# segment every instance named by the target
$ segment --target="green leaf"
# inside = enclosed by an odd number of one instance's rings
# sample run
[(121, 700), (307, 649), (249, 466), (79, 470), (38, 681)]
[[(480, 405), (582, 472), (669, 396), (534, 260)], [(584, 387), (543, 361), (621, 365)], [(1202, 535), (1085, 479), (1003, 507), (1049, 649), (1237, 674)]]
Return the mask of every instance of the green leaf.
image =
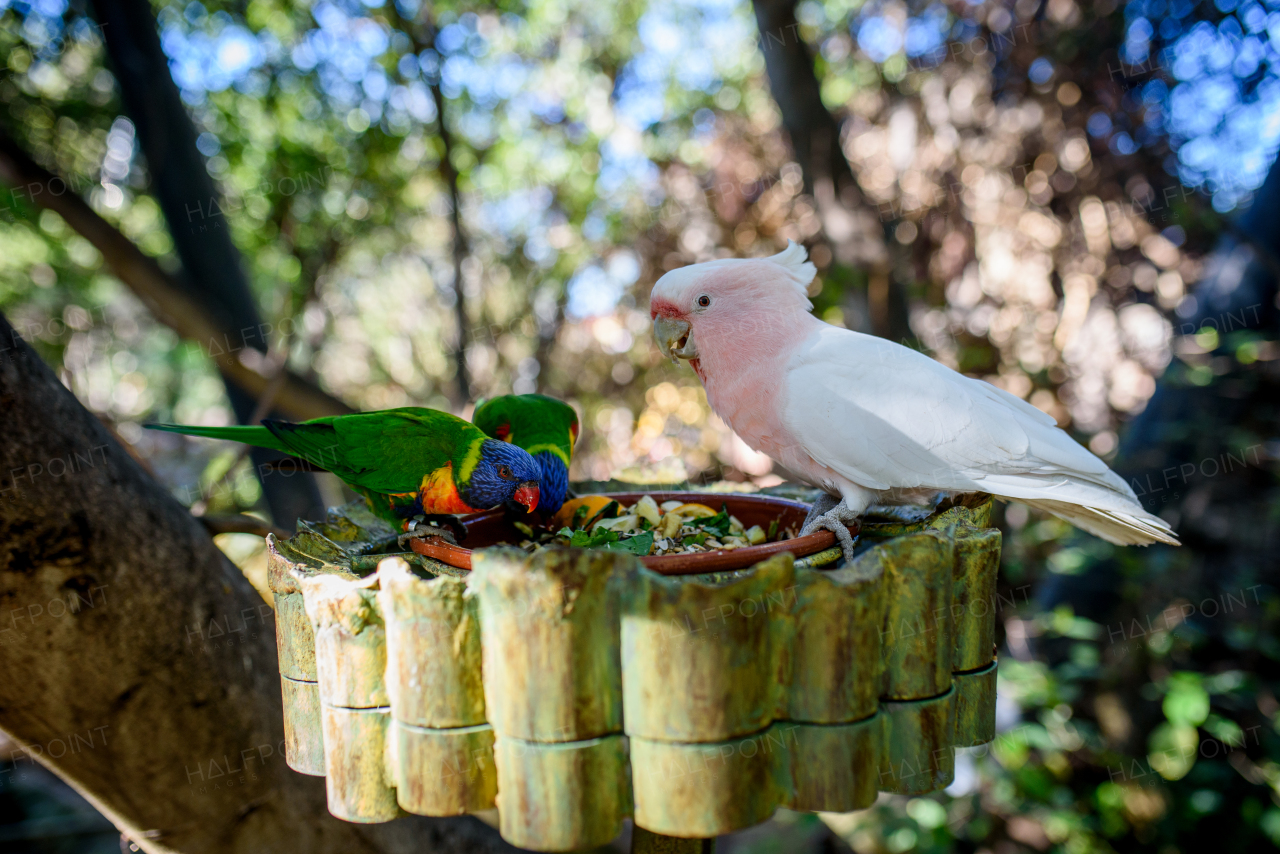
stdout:
[(709, 535), (705, 532), (699, 532), (699, 533), (684, 537), (681, 544), (685, 546), (694, 545), (704, 545)]
[(722, 505), (722, 510), (714, 516), (699, 521), (699, 523), (704, 530), (717, 537), (725, 537), (729, 532), (731, 523), (727, 509), (727, 505)]
[(648, 555), (654, 543), (654, 536), (652, 532), (646, 532), (632, 537), (607, 544), (603, 547), (608, 550), (628, 552), (640, 556)]

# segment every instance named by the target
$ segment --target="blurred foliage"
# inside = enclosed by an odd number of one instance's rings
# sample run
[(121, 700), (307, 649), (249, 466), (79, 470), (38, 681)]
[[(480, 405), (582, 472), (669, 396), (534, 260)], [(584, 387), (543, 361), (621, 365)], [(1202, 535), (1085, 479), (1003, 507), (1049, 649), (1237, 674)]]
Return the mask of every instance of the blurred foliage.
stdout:
[[(1117, 550), (1011, 504), (1003, 514), (1001, 737), (959, 757), (955, 786), (929, 798), (884, 797), (871, 811), (825, 819), (857, 851), (1253, 851), (1280, 844), (1280, 768), (1276, 578), (1278, 348), (1273, 331), (1190, 329), (1195, 287), (1223, 262), (1210, 254), (1232, 207), (1248, 204), (1280, 142), (1275, 72), (1280, 12), (1254, 2), (1184, 0), (961, 2), (805, 0), (794, 33), (812, 47), (824, 102), (843, 123), (842, 144), (886, 246), (889, 281), (910, 315), (910, 345), (1032, 401), (1107, 460), (1115, 457), (1120, 427), (1146, 407), (1158, 380), (1214, 393), (1201, 420), (1168, 426), (1193, 441), (1197, 471), (1138, 490), (1195, 533), (1189, 549)], [(822, 272), (813, 299), (824, 320), (864, 331), (872, 328), (872, 278), (847, 263), (840, 218), (809, 194), (789, 153), (749, 4), (724, 0), (401, 4), (260, 0), (153, 4), (173, 73), (201, 133), (199, 145), (224, 197), (166, 225), (155, 202), (98, 33), (82, 2), (0, 0), (0, 122), (21, 144), (166, 268), (176, 269), (169, 229), (230, 229), (275, 338), (288, 344), (290, 366), (361, 409), (420, 403), (467, 413), (456, 387), (457, 301), (468, 323), (466, 361), (476, 395), (540, 389), (572, 400), (584, 417), (574, 479), (725, 479), (768, 486), (782, 478), (711, 413), (693, 375), (661, 361), (647, 339), (646, 291), (663, 271), (698, 260), (775, 252), (790, 238), (805, 242)], [(225, 423), (231, 417), (219, 379), (199, 343), (180, 342), (103, 270), (100, 256), (55, 215), (36, 211), (20, 192), (0, 195), (0, 307), (85, 404), (110, 424), (187, 504), (205, 495), (212, 510), (251, 509), (259, 500), (253, 473), (226, 446), (141, 432), (143, 420)], [(469, 253), (455, 282), (441, 119), (452, 133)], [(741, 850), (778, 850), (779, 843), (756, 837)]]

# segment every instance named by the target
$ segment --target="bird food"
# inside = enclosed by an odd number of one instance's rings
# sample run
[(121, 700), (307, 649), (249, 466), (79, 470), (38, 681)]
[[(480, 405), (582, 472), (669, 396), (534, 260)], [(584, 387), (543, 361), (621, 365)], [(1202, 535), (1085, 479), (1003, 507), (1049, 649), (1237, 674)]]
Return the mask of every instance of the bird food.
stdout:
[(639, 556), (687, 554), (727, 551), (795, 538), (796, 530), (780, 525), (780, 517), (770, 521), (767, 527), (757, 524), (747, 527), (722, 504), (719, 511), (704, 503), (671, 500), (660, 503), (647, 493), (633, 504), (625, 505), (608, 496), (587, 496), (566, 503), (552, 520), (551, 530), (537, 531), (522, 522), (516, 522), (515, 526), (525, 538), (518, 545), (530, 553), (552, 546), (566, 546), (628, 552)]

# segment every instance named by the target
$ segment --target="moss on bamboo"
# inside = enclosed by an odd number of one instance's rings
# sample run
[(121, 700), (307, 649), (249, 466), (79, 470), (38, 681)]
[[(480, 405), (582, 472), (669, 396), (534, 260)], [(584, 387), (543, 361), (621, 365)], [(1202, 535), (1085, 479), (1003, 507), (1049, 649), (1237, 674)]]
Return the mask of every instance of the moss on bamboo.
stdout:
[(792, 556), (783, 553), (744, 571), (716, 580), (703, 575), (671, 579), (643, 569), (632, 575), (622, 618), (623, 690), (627, 735), (678, 742), (715, 742), (761, 730), (774, 719), (785, 695), (780, 679), (796, 596)]
[(631, 813), (631, 797), (627, 766), (627, 741), (620, 734), (574, 742), (539, 743), (499, 735), (494, 749), (498, 775), (498, 803), (501, 834), (506, 841), (521, 848), (539, 851), (568, 851), (605, 845), (621, 832), (623, 819)]
[(618, 573), (635, 565), (634, 556), (604, 551), (547, 549), (531, 556), (513, 548), (478, 551), (469, 585), (479, 598), (483, 652), (483, 680), (487, 716), (499, 735), (541, 742), (578, 741), (621, 731), (622, 725), (621, 680), (618, 639)]
[(873, 560), (877, 560), (885, 573), (886, 597), (882, 635), (884, 668), (881, 696), (888, 699), (915, 699), (935, 696), (949, 689), (953, 641), (951, 610), (952, 603), (954, 547), (952, 538), (942, 532), (927, 530), (902, 536), (877, 546), (872, 550)]
[(322, 711), (325, 745), (325, 780), (329, 811), (335, 816), (350, 822), (373, 823), (389, 821), (399, 815), (396, 794), (386, 763), (386, 741), (390, 708), (351, 709), (323, 706)]
[(494, 807), (497, 790), (497, 774), (493, 756), (494, 738), (492, 727), (487, 724), (449, 729), (436, 729), (412, 726), (393, 719), (390, 724), (388, 764), (399, 804), (405, 811), (428, 816), (450, 816), (476, 812)]
[(924, 794), (949, 786), (954, 778), (954, 748), (952, 742), (955, 718), (955, 690), (950, 688), (944, 695), (927, 699), (895, 702), (886, 701), (881, 703), (882, 736), (878, 788), (884, 791), (900, 794)]
[(404, 560), (390, 556), (379, 565), (377, 596), (386, 631), (386, 687), (395, 720), (420, 727), (437, 728), (467, 727), (486, 723), (481, 670), (481, 643), (477, 601), (466, 595), (466, 581), (449, 575), (426, 579), (415, 574)]
[(987, 743), (995, 737), (996, 711), (997, 662), (993, 661), (985, 667), (968, 673), (957, 673), (953, 675), (956, 693), (956, 705), (953, 741), (956, 747), (968, 747)]
[(876, 554), (871, 553), (860, 556), (853, 565), (831, 572), (798, 569), (795, 576), (796, 599), (792, 623), (794, 628), (787, 650), (788, 688), (783, 716), (796, 721), (818, 723), (846, 723), (866, 718), (876, 713), (882, 666), (881, 634), (885, 600), (885, 577)]
[(632, 737), (630, 741), (636, 824), (652, 832), (676, 837), (707, 838), (738, 830), (768, 819), (792, 792), (791, 769), (799, 724), (780, 722), (755, 735), (713, 743), (677, 743)]
[(879, 782), (880, 750), (882, 723), (878, 714), (861, 721), (831, 725), (798, 724), (794, 731), (794, 742), (790, 750), (792, 791), (785, 805), (795, 810), (810, 811), (846, 812), (866, 808), (876, 801)]

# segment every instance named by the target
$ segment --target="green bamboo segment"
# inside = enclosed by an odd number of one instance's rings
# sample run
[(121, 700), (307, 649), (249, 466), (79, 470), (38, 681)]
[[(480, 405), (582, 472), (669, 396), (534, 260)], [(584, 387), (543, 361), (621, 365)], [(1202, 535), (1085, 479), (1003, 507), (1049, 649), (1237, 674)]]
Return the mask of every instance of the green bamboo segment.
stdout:
[(308, 573), (295, 570), (294, 575), (302, 589), (307, 611), (316, 640), (316, 654), (321, 700), (325, 705), (343, 708), (374, 708), (390, 705), (384, 676), (386, 668), (386, 635), (382, 618), (377, 608), (376, 589), (377, 576), (357, 578), (345, 573)]
[(326, 791), (330, 813), (343, 820), (360, 823), (377, 823), (391, 820), (400, 815), (395, 790), (389, 776), (385, 757), (388, 723), (390, 719), (389, 708), (350, 709), (326, 706), (321, 708), (324, 730)]
[(796, 601), (793, 613), (794, 629), (789, 647), (789, 685), (784, 716), (796, 721), (819, 723), (844, 723), (867, 718), (876, 712), (881, 676), (881, 619), (885, 606), (885, 577), (876, 555), (866, 552), (851, 565), (829, 573), (803, 569), (795, 574)]
[(635, 824), (654, 833), (685, 838), (707, 838), (739, 830), (768, 819), (789, 796), (792, 755), (796, 747), (798, 724), (782, 721), (755, 735), (714, 743), (676, 743), (634, 737), (630, 739)]
[(953, 674), (956, 696), (956, 705), (953, 741), (956, 747), (970, 747), (987, 743), (995, 737), (996, 711), (997, 661), (992, 661), (989, 665), (976, 671)]
[(324, 776), (324, 750), (319, 687), (317, 682), (294, 680), (282, 674), (281, 678), (284, 715), (286, 762), (291, 768), (302, 773), (315, 776)]
[(627, 766), (627, 741), (621, 734), (574, 742), (540, 743), (498, 735), (494, 751), (498, 780), (499, 829), (504, 840), (517, 847), (538, 851), (569, 851), (605, 845), (621, 832), (624, 818), (632, 812)]
[(977, 529), (965, 526), (954, 529), (955, 553), (952, 612), (955, 638), (952, 667), (953, 671), (968, 671), (986, 667), (994, 658), (996, 590), (1002, 539), (1000, 531), (992, 529)]
[(399, 805), (408, 812), (429, 816), (455, 816), (493, 808), (497, 791), (497, 774), (493, 756), (494, 738), (492, 727), (487, 724), (449, 729), (433, 729), (408, 725), (393, 718), (390, 724), (388, 766)]
[(618, 594), (620, 573), (636, 565), (634, 556), (616, 552), (549, 548), (531, 556), (517, 549), (489, 549), (475, 553), (469, 587), (479, 599), (483, 653), (483, 680), (486, 715), (500, 736), (543, 742), (581, 741), (622, 730), (621, 676), (618, 641)]
[(956, 691), (950, 688), (945, 694), (928, 699), (897, 702), (881, 702), (882, 734), (878, 788), (883, 791), (901, 794), (922, 794), (945, 788), (954, 780), (954, 748), (952, 744), (956, 709)]
[(325, 776), (331, 813), (348, 821), (381, 823), (406, 812), (441, 817), (497, 809), (504, 840), (530, 850), (565, 851), (602, 846), (613, 840), (634, 808), (633, 852), (703, 853), (713, 837), (764, 821), (777, 809), (845, 812), (869, 807), (880, 791), (920, 795), (949, 785), (954, 775), (954, 747), (983, 744), (994, 737), (996, 670), (993, 654), (1000, 534), (990, 528), (990, 496), (958, 496), (936, 511), (876, 510), (864, 521), (862, 541), (871, 544), (848, 567), (828, 572), (782, 554), (742, 571), (672, 578), (648, 571), (630, 554), (606, 551), (489, 549), (476, 552), (471, 574), (414, 555), (395, 554), (395, 532), (359, 507), (341, 507), (284, 542), (268, 537), (269, 578), (275, 604), (288, 764), (300, 772)]
[(792, 557), (784, 552), (747, 570), (716, 576), (665, 577), (642, 568), (632, 575), (622, 619), (623, 691), (627, 735), (676, 742), (718, 742), (760, 730), (770, 724), (785, 694), (779, 679), (797, 595)]
[(386, 686), (394, 719), (403, 723), (430, 728), (467, 727), (486, 723), (481, 670), (481, 643), (477, 603), (474, 597), (466, 597), (466, 581), (448, 575), (427, 579), (416, 575), (401, 557), (389, 557), (380, 564), (377, 573), (379, 588), (377, 596), (386, 631)]
[(316, 667), (314, 637), (301, 592), (279, 593), (273, 593), (280, 674), (289, 678), (302, 681), (316, 681), (318, 677)]
[(883, 672), (881, 696), (893, 700), (931, 697), (942, 693), (950, 687), (953, 638), (951, 611), (953, 591), (954, 542), (950, 536), (937, 531), (927, 530), (897, 538), (872, 548), (867, 561), (877, 561), (885, 575), (886, 604), (882, 626)]
[(866, 808), (876, 800), (878, 794), (882, 722), (878, 714), (860, 722), (831, 725), (797, 724), (794, 733), (794, 744), (790, 752), (793, 790), (785, 805), (799, 811), (847, 812)]

